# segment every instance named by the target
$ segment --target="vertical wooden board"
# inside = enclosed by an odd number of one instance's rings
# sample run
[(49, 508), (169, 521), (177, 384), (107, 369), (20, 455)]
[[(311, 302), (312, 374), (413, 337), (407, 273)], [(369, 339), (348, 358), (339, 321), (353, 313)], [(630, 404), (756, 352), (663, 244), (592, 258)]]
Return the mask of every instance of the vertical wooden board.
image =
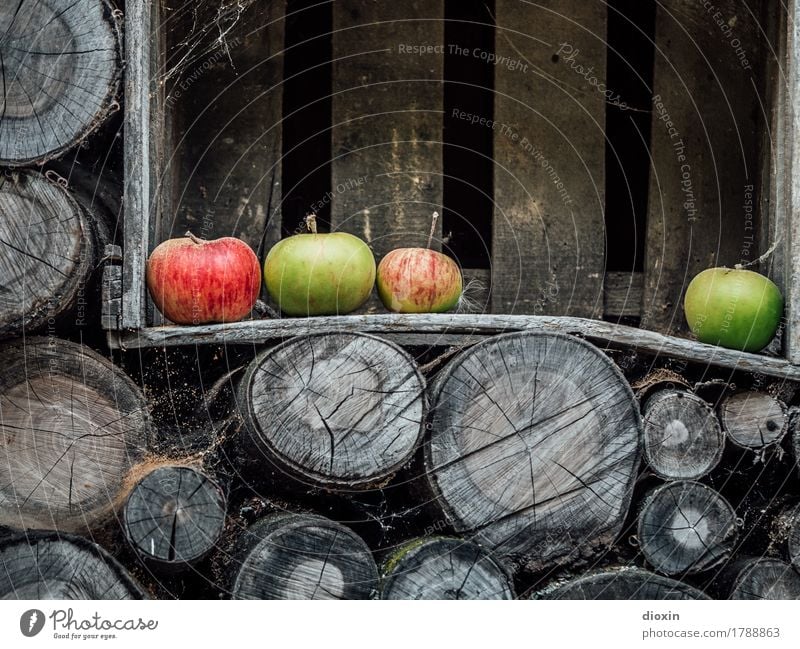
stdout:
[[(425, 245), (429, 234), (432, 211), (442, 211), (442, 141), (444, 17), (443, 0), (400, 2), (381, 0), (367, 3), (354, 0), (341, 0), (333, 4), (333, 59), (331, 229), (350, 232), (366, 239), (378, 258), (393, 248)], [(438, 224), (434, 247), (439, 248), (441, 228)]]
[(261, 254), (280, 237), (282, 87), (285, 2), (264, 3), (245, 0), (237, 3), (223, 3), (217, 12), (217, 4), (195, 6), (176, 2), (175, 9), (184, 13), (171, 29), (180, 29), (163, 72), (167, 80), (166, 112), (173, 140), (168, 146), (163, 188), (169, 191), (157, 235), (159, 241), (184, 234), (188, 230), (203, 238), (234, 236), (242, 239)]
[(606, 4), (595, 0), (546, 0), (534, 3), (517, 0), (496, 0), (496, 51), (494, 137), (495, 172), (494, 177), (495, 206), (493, 232), (492, 305), (494, 312), (551, 314), (596, 317), (602, 314), (604, 261), (604, 153), (606, 38)]
[(759, 131), (767, 118), (760, 74), (759, 0), (718, 0), (714, 4), (682, 0), (662, 0), (657, 4), (651, 152), (652, 160), (646, 240), (645, 275), (642, 326), (668, 334), (687, 331), (682, 307), (683, 292), (694, 275), (707, 267), (751, 262), (759, 256), (758, 216), (759, 184)]

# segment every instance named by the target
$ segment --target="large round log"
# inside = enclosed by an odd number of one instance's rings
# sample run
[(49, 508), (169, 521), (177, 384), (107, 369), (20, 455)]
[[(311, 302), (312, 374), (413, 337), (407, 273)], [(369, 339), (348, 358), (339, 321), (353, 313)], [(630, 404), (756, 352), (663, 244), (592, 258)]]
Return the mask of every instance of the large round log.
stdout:
[(777, 559), (754, 558), (736, 563), (736, 573), (730, 593), (730, 600), (795, 600), (800, 599), (800, 574), (788, 564)]
[(623, 568), (591, 574), (549, 587), (536, 596), (540, 599), (577, 600), (693, 600), (710, 599), (702, 591), (681, 582), (638, 568)]
[(695, 573), (715, 567), (728, 558), (734, 546), (738, 531), (736, 514), (728, 502), (713, 489), (699, 482), (672, 482), (654, 489), (644, 500), (638, 519), (638, 539), (640, 548), (646, 560), (658, 572), (668, 575)]
[(123, 567), (99, 546), (80, 537), (51, 532), (27, 532), (26, 534), (0, 539), (0, 600), (10, 599), (33, 600), (43, 599), (66, 600), (101, 600), (144, 599), (144, 593)]
[(457, 538), (434, 538), (417, 539), (408, 542), (391, 554), (384, 564), (381, 591), (381, 599), (424, 600), (465, 600), (490, 599), (508, 600), (514, 598), (513, 584), (510, 576), (502, 566), (477, 544)]
[(86, 283), (96, 261), (96, 247), (92, 223), (85, 212), (67, 191), (36, 173), (21, 172), (0, 178), (0, 271), (2, 278), (0, 285), (0, 337), (32, 332), (46, 326), (52, 331), (66, 313), (88, 302)]
[(724, 448), (724, 438), (715, 412), (705, 401), (688, 392), (677, 390), (662, 390), (651, 395), (644, 405), (643, 420), (643, 445), (645, 459), (655, 474), (666, 479), (697, 479), (705, 475), (719, 463)]
[(431, 432), (425, 444), (426, 477), (447, 520), (458, 531), (471, 536), (499, 556), (522, 560), (532, 568), (545, 567), (557, 559), (593, 550), (596, 545), (611, 543), (620, 531), (628, 507), (639, 458), (640, 417), (633, 393), (619, 370), (600, 350), (582, 340), (564, 335), (537, 332), (501, 335), (479, 344), (454, 359), (441, 373), (432, 389)]
[(788, 419), (787, 408), (783, 403), (766, 393), (751, 391), (736, 392), (724, 399), (720, 406), (720, 417), (724, 431), (733, 443), (743, 448), (758, 449), (779, 443), (788, 430)]
[(146, 449), (148, 417), (146, 402), (140, 390), (120, 369), (87, 347), (54, 338), (29, 338), (0, 347), (0, 524), (18, 528), (39, 528), (73, 531), (94, 527), (121, 504), (125, 479), (130, 469), (143, 458)]
[(139, 480), (132, 490), (124, 508), (124, 527), (126, 536), (130, 544), (141, 557), (154, 563), (170, 567), (182, 567), (200, 560), (216, 547), (224, 527), (226, 508), (226, 500), (221, 488), (210, 478), (200, 471), (188, 466), (169, 465), (158, 467)]
[(108, 0), (74, 0), (68, 3), (60, 0), (0, 2), (0, 73), (3, 83), (3, 91), (0, 97), (0, 164), (10, 166), (41, 164), (64, 153), (81, 142), (101, 124), (109, 113), (116, 109), (122, 68), (120, 19)]
[(245, 420), (246, 440), (252, 455), (303, 481), (329, 488), (364, 488), (387, 480), (410, 459), (420, 439), (425, 412), (425, 382), (412, 358), (398, 346), (376, 337), (360, 334), (333, 333), (293, 339), (261, 354), (250, 364), (240, 385), (238, 401)]
[(232, 590), (233, 599), (372, 599), (377, 591), (378, 579), (377, 566), (365, 542), (345, 526), (320, 516), (292, 514), (275, 514), (262, 519), (246, 530), (239, 544), (238, 555), (242, 557)]

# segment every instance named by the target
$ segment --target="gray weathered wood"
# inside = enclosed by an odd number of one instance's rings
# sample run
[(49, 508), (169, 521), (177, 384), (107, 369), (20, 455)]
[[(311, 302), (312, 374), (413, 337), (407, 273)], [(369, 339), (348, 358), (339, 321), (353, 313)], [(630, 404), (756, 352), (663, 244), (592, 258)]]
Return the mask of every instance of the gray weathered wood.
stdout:
[(327, 487), (364, 488), (386, 480), (410, 459), (420, 439), (425, 412), (425, 382), (412, 358), (398, 346), (375, 337), (358, 334), (333, 333), (298, 338), (262, 353), (251, 363), (240, 384), (238, 402), (247, 429), (246, 442), (253, 457), (265, 463), (270, 463), (302, 479)]
[(771, 530), (771, 539), (773, 544), (778, 547), (780, 554), (793, 566), (800, 572), (800, 504), (796, 504), (787, 507), (776, 517)]
[(103, 258), (101, 297), (101, 328), (106, 331), (118, 331), (121, 326), (123, 285), (121, 260), (122, 262), (122, 249), (116, 245), (110, 244), (105, 246)]
[(456, 538), (433, 537), (412, 540), (396, 549), (384, 562), (381, 583), (381, 599), (416, 600), (508, 600), (514, 598), (513, 583), (505, 568), (495, 561), (492, 556), (475, 543)]
[(644, 500), (639, 514), (637, 531), (639, 546), (647, 562), (658, 572), (668, 575), (688, 574), (710, 569), (720, 564), (728, 558), (733, 549), (737, 535), (737, 522), (736, 515), (730, 504), (713, 489), (698, 482), (681, 481), (667, 484), (652, 490)]
[[(683, 292), (693, 276), (705, 268), (751, 261), (759, 256), (758, 191), (759, 140), (757, 125), (762, 124), (761, 88), (758, 80), (761, 35), (759, 31), (760, 0), (717, 0), (710, 12), (708, 4), (691, 0), (661, 0), (656, 7), (655, 54), (653, 89), (651, 152), (652, 161), (647, 222), (642, 326), (665, 333), (688, 331), (683, 312)], [(748, 199), (753, 210), (748, 217), (743, 207)], [(714, 17), (715, 11), (721, 15), (722, 27)], [(741, 52), (730, 44), (737, 38)]]
[(378, 574), (374, 559), (364, 541), (345, 526), (320, 516), (289, 514), (274, 514), (259, 521), (245, 531), (237, 546), (236, 555), (239, 559), (235, 566), (236, 574), (231, 594), (232, 599), (372, 599), (377, 592)]
[[(208, 344), (260, 344), (293, 336), (335, 331), (375, 333), (401, 336), (407, 334), (434, 334), (432, 344), (442, 332), (452, 336), (462, 335), (467, 339), (477, 334), (491, 335), (513, 331), (534, 330), (579, 335), (596, 342), (632, 349), (656, 356), (690, 361), (707, 366), (721, 367), (792, 380), (800, 380), (800, 368), (781, 358), (726, 349), (641, 329), (590, 319), (549, 316), (519, 316), (476, 314), (378, 314), (328, 317), (269, 319), (226, 324), (190, 327), (174, 326), (154, 327), (112, 338), (111, 346), (129, 349), (164, 346)], [(451, 336), (448, 345), (456, 341)]]
[(52, 338), (29, 338), (9, 344), (0, 349), (0, 525), (26, 529), (38, 528), (77, 531), (98, 526), (120, 506), (125, 479), (129, 471), (145, 455), (148, 417), (145, 399), (138, 387), (116, 366), (84, 346)]
[(532, 332), (494, 337), (461, 354), (440, 373), (431, 391), (431, 431), (425, 445), (426, 477), (447, 520), (454, 528), (492, 549), (498, 557), (540, 568), (603, 544), (611, 544), (620, 530), (630, 499), (639, 456), (640, 416), (631, 389), (612, 361), (589, 343), (568, 336)]
[(603, 316), (608, 317), (640, 317), (641, 313), (644, 276), (639, 272), (628, 273), (616, 272), (606, 272), (603, 288), (604, 298)]
[(729, 598), (733, 600), (800, 600), (800, 574), (788, 564), (777, 559), (753, 558), (738, 563), (735, 568), (738, 572), (734, 580)]
[(643, 411), (643, 447), (645, 459), (653, 472), (665, 479), (698, 479), (705, 475), (717, 465), (722, 455), (724, 439), (716, 414), (709, 404), (691, 393), (678, 390), (661, 390), (651, 395), (646, 402)]
[[(444, 0), (363, 3), (355, 0), (339, 0), (333, 4), (333, 88), (332, 103), (331, 220), (333, 229), (351, 232), (369, 242), (378, 260), (387, 252), (398, 247), (425, 246), (430, 228), (432, 211), (441, 211), (443, 160), (442, 153), (443, 53), (412, 54), (403, 48), (420, 45), (441, 45), (444, 40)], [(438, 223), (434, 247), (439, 248), (442, 225)]]
[(35, 331), (46, 327), (54, 329), (58, 320), (75, 307), (81, 298), (86, 305), (89, 298), (86, 284), (96, 261), (94, 231), (90, 218), (72, 197), (61, 187), (32, 172), (17, 172), (8, 177), (0, 177), (0, 272), (2, 279), (0, 286), (0, 337)]
[(259, 253), (264, 253), (280, 238), (282, 183), (281, 179), (283, 82), (285, 3), (245, 0), (235, 8), (229, 3), (224, 37), (216, 27), (207, 30), (202, 24), (212, 25), (219, 19), (220, 3), (197, 3), (188, 10), (179, 2), (175, 2), (176, 17), (166, 28), (179, 34), (164, 71), (170, 78), (166, 83), (165, 110), (166, 132), (173, 140), (167, 143), (168, 156), (162, 189), (167, 209), (162, 211), (156, 233), (156, 244), (167, 239), (182, 236), (188, 230), (205, 239), (233, 236), (243, 240)]
[(144, 558), (162, 565), (183, 567), (199, 560), (215, 548), (221, 536), (225, 520), (226, 504), (225, 497), (220, 487), (204, 473), (189, 466), (170, 465), (156, 468), (136, 483), (127, 500), (124, 509), (124, 528), (127, 539), (136, 552)]
[(492, 258), (492, 306), (495, 313), (528, 313), (599, 317), (603, 308), (604, 242), (604, 149), (605, 97), (594, 84), (606, 82), (606, 5), (582, 0), (549, 0), (532, 3), (515, 0), (496, 0), (496, 54), (505, 63), (495, 68), (494, 149), (494, 207)]
[(564, 582), (556, 583), (537, 594), (536, 599), (579, 600), (701, 600), (710, 599), (703, 592), (681, 582), (638, 568), (619, 568), (586, 575)]
[(0, 600), (10, 599), (29, 600), (112, 600), (145, 599), (144, 592), (119, 563), (99, 546), (80, 537), (62, 533), (28, 531), (23, 535), (0, 539)]
[(761, 448), (779, 443), (788, 430), (788, 416), (786, 406), (780, 401), (766, 393), (753, 391), (742, 391), (729, 396), (721, 403), (719, 409), (722, 426), (728, 438), (737, 445), (746, 448)]
[(117, 110), (122, 66), (120, 15), (108, 0), (77, 0), (67, 3), (56, 0), (19, 0), (0, 3), (0, 75), (4, 81), (0, 103), (0, 164), (11, 166), (41, 164), (64, 153), (79, 144), (101, 125), (110, 112)]

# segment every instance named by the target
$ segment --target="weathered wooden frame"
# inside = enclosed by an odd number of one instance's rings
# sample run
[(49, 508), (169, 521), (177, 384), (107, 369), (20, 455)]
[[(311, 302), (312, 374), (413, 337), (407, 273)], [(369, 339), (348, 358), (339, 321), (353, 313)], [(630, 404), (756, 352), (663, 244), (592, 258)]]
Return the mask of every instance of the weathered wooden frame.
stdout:
[(157, 209), (163, 123), (163, 89), (156, 82), (162, 47), (160, 37), (152, 38), (158, 29), (160, 8), (159, 0), (128, 0), (126, 16), (125, 141), (124, 243), (121, 310), (118, 329), (109, 328), (108, 336), (111, 347), (122, 348), (208, 344), (261, 344), (300, 334), (334, 330), (371, 332), (391, 337), (403, 343), (452, 344), (468, 342), (479, 336), (533, 329), (565, 332), (583, 336), (598, 343), (732, 369), (748, 371), (793, 380), (800, 380), (800, 265), (793, 262), (800, 259), (800, 173), (800, 138), (795, 137), (796, 121), (795, 104), (800, 104), (800, 1), (792, 1), (781, 15), (779, 57), (770, 81), (773, 96), (771, 160), (765, 161), (770, 192), (769, 231), (781, 241), (775, 253), (772, 273), (787, 297), (784, 358), (732, 351), (642, 329), (576, 317), (452, 314), (430, 315), (361, 315), (298, 319), (268, 319), (199, 326), (148, 326), (153, 309), (147, 296), (144, 279), (145, 261), (153, 246)]

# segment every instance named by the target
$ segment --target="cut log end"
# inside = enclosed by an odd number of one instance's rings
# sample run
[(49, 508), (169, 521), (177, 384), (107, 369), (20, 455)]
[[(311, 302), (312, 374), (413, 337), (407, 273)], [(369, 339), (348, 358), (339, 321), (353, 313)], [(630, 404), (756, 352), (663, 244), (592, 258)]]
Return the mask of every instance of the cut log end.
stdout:
[(734, 582), (730, 597), (734, 600), (795, 600), (800, 599), (800, 574), (788, 564), (779, 560), (758, 558), (745, 561)]
[(644, 427), (643, 442), (645, 459), (656, 474), (665, 479), (697, 479), (705, 475), (717, 465), (722, 455), (724, 444), (723, 436), (716, 414), (706, 402), (691, 393), (675, 390), (662, 390), (651, 395), (645, 404), (643, 420)]
[(658, 488), (649, 494), (643, 503), (638, 522), (638, 539), (641, 550), (646, 560), (658, 572), (668, 575), (673, 575), (698, 572), (712, 568), (726, 559), (731, 553), (737, 534), (737, 519), (734, 511), (728, 502), (714, 490), (698, 482), (674, 482)]
[(121, 77), (121, 27), (111, 4), (106, 0), (76, 0), (68, 4), (53, 0), (40, 0), (36, 2), (3, 2), (0, 6), (0, 70), (4, 82), (0, 105), (0, 164), (11, 166), (39, 164), (58, 156), (79, 143), (99, 126), (107, 115), (118, 106), (116, 102)]
[(779, 443), (788, 430), (788, 413), (784, 404), (768, 394), (760, 392), (738, 392), (726, 398), (720, 406), (720, 417), (723, 428), (732, 442), (743, 448), (758, 449)]
[(377, 567), (369, 549), (361, 538), (343, 525), (319, 516), (287, 514), (278, 514), (259, 521), (246, 531), (241, 543), (243, 558), (232, 589), (232, 599), (372, 599), (377, 591), (378, 576)]
[(542, 599), (573, 600), (697, 600), (710, 599), (703, 592), (681, 582), (647, 571), (636, 568), (628, 569), (611, 570), (581, 577), (547, 589), (536, 597)]
[(146, 448), (148, 415), (144, 396), (125, 374), (105, 359), (83, 346), (64, 341), (29, 338), (23, 343), (13, 343), (0, 350), (0, 524), (15, 528), (52, 529), (76, 531), (94, 527), (116, 508), (128, 470), (143, 458)]
[(124, 509), (126, 537), (141, 557), (163, 564), (179, 565), (192, 563), (202, 558), (216, 546), (223, 529), (225, 518), (225, 498), (219, 486), (206, 475), (192, 468), (183, 466), (158, 467), (140, 480), (132, 490)]
[(424, 380), (411, 357), (399, 347), (378, 338), (361, 334), (327, 334), (291, 340), (257, 357), (247, 370), (240, 387), (240, 403), (245, 410), (245, 423), (254, 452), (291, 475), (324, 487), (365, 488), (388, 478), (410, 459), (422, 434), (422, 424), (425, 414)]
[(578, 339), (557, 334), (527, 333), (498, 336), (478, 345), (456, 358), (439, 376), (433, 390), (431, 433), (425, 447), (426, 473), (437, 502), (457, 531), (470, 535), (502, 558), (542, 566), (577, 552), (585, 552), (617, 535), (629, 503), (638, 459), (638, 445), (641, 423), (632, 391), (611, 360), (594, 347)]
[(464, 540), (448, 538), (415, 539), (401, 547), (390, 556), (385, 564), (381, 588), (381, 599), (436, 600), (498, 599), (505, 600), (514, 598), (513, 586), (510, 577), (502, 566), (476, 544)]
[(8, 177), (0, 177), (0, 270), (2, 277), (0, 288), (0, 337), (32, 332), (45, 325), (54, 326), (67, 311), (76, 306), (81, 296), (86, 300), (86, 282), (94, 266), (96, 254), (92, 226), (85, 212), (64, 189), (47, 181), (42, 175), (21, 171)]
[(141, 589), (118, 563), (98, 546), (78, 537), (53, 533), (28, 533), (0, 540), (0, 600), (9, 599), (35, 600), (44, 599), (69, 600), (102, 600), (143, 599), (144, 595)]

